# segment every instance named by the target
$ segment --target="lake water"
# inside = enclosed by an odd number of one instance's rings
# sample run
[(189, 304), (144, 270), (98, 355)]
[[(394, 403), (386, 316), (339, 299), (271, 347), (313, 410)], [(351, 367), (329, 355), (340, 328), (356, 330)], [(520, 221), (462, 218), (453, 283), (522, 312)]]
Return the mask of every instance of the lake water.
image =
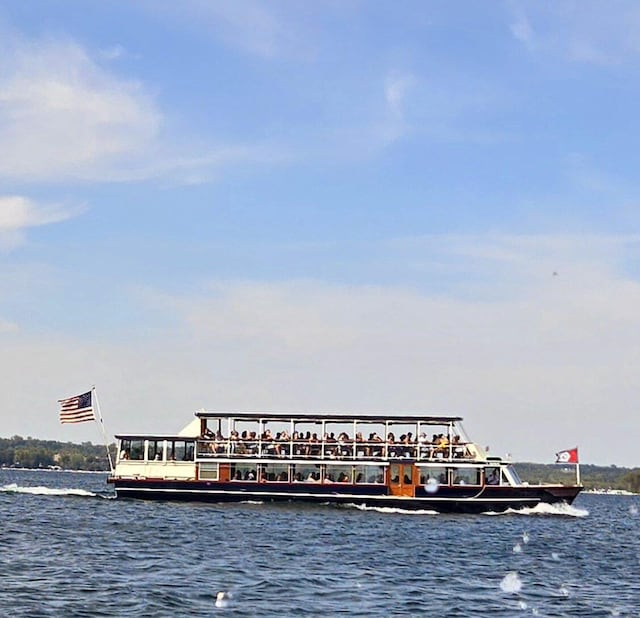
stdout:
[[(0, 557), (0, 615), (5, 616), (53, 617), (82, 616), (200, 616), (205, 617), (264, 616), (527, 616), (640, 616), (640, 496), (581, 495), (572, 506), (547, 506), (520, 513), (463, 516), (415, 514), (343, 507), (253, 504), (211, 505), (115, 500), (102, 474), (0, 470)], [(216, 605), (216, 594), (223, 591), (232, 597)]]

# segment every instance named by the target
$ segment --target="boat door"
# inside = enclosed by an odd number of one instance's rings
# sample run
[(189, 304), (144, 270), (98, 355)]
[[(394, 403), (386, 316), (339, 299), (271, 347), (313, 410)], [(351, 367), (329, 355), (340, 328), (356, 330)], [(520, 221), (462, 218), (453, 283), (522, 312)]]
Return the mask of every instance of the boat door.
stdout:
[(389, 487), (391, 495), (414, 497), (414, 465), (410, 464), (392, 463), (389, 467)]

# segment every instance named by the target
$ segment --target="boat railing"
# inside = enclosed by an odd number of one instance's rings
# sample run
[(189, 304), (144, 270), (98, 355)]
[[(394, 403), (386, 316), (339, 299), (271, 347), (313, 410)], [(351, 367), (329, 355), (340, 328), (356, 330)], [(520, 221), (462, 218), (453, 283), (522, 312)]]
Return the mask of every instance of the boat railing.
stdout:
[(442, 444), (420, 443), (404, 443), (377, 441), (356, 441), (343, 442), (323, 440), (312, 442), (305, 440), (243, 440), (224, 438), (202, 438), (197, 441), (197, 457), (201, 459), (218, 458), (264, 458), (326, 460), (382, 460), (407, 459), (419, 461), (468, 461), (477, 459), (475, 445), (465, 442)]

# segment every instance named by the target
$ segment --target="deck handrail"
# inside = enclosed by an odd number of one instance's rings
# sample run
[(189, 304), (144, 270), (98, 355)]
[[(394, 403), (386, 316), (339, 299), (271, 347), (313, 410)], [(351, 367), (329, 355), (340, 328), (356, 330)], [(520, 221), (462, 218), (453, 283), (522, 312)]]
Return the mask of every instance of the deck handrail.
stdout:
[(355, 441), (343, 442), (320, 440), (311, 443), (306, 440), (264, 440), (260, 437), (254, 440), (235, 440), (228, 438), (221, 439), (202, 437), (197, 440), (197, 457), (202, 458), (271, 458), (283, 460), (311, 459), (324, 461), (328, 460), (355, 461), (379, 461), (408, 460), (436, 462), (441, 461), (478, 461), (472, 450), (473, 443), (469, 442), (449, 443), (445, 445), (426, 443), (403, 443), (379, 441)]

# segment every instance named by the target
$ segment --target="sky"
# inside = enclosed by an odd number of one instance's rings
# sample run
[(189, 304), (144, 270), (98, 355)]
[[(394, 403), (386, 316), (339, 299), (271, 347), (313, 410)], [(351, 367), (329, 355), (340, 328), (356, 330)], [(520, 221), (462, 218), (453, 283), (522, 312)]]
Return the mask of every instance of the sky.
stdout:
[(468, 435), (496, 455), (520, 461), (553, 462), (557, 451), (578, 446), (582, 463), (639, 467), (640, 343), (640, 113), (640, 5), (634, 1), (436, 1), (294, 0), (169, 1), (4, 0), (0, 12), (0, 436), (101, 442), (96, 424), (60, 425), (57, 400), (95, 387), (108, 435), (130, 432), (175, 433), (191, 420), (195, 409), (462, 415)]

